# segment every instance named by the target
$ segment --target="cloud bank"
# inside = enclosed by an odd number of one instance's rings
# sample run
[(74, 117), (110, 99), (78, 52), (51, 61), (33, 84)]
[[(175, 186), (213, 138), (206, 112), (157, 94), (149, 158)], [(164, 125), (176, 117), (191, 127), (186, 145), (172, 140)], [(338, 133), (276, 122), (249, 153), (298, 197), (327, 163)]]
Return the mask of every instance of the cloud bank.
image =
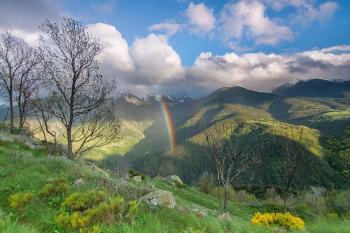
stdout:
[[(216, 15), (214, 10), (202, 3), (196, 3), (190, 2), (182, 15), (185, 22), (179, 23), (174, 20), (160, 22), (149, 27), (150, 34), (138, 38), (129, 44), (121, 32), (114, 26), (106, 23), (97, 23), (88, 25), (89, 32), (100, 40), (104, 47), (104, 51), (98, 57), (102, 74), (107, 78), (116, 78), (119, 91), (127, 91), (142, 95), (163, 93), (168, 94), (190, 94), (196, 96), (201, 96), (223, 86), (238, 85), (255, 90), (268, 91), (281, 84), (292, 79), (304, 79), (317, 78), (350, 80), (350, 45), (343, 45), (288, 54), (260, 53), (241, 53), (229, 52), (222, 54), (215, 54), (209, 51), (200, 53), (191, 66), (186, 67), (182, 64), (181, 57), (169, 42), (169, 38), (176, 33), (185, 31), (202, 37), (219, 33), (220, 39), (226, 43), (232, 48), (240, 48), (242, 40), (250, 40), (253, 44), (275, 46), (284, 41), (291, 41), (297, 35), (291, 28), (291, 24), (298, 23), (309, 24), (315, 22), (321, 22), (330, 18), (339, 6), (334, 2), (330, 1), (317, 4), (312, 0), (241, 0), (228, 2)], [(0, 12), (0, 32), (11, 26), (14, 34), (34, 45), (38, 44), (39, 32), (37, 27), (46, 17), (57, 22), (65, 14), (53, 0), (40, 0), (29, 3), (23, 0), (4, 0), (1, 5)], [(267, 12), (271, 10), (278, 12), (287, 8), (295, 9), (289, 17), (289, 23), (277, 18), (270, 17)]]
[[(184, 67), (178, 54), (171, 46), (166, 36), (153, 34), (138, 38), (129, 47), (126, 42), (116, 28), (110, 25), (98, 23), (100, 24), (89, 25), (89, 30), (94, 31), (100, 38), (106, 49), (106, 54), (102, 53), (101, 60), (104, 74), (114, 74), (124, 91), (138, 92), (138, 94), (157, 93), (182, 94), (191, 94), (200, 96), (223, 86), (230, 86), (237, 85), (256, 90), (267, 91), (292, 79), (307, 79), (316, 78), (349, 80), (350, 66), (350, 45), (337, 46), (321, 49), (317, 49), (290, 54), (242, 53), (244, 54), (228, 53), (219, 55), (208, 52), (201, 52), (190, 67)], [(110, 66), (103, 66), (106, 62)]]

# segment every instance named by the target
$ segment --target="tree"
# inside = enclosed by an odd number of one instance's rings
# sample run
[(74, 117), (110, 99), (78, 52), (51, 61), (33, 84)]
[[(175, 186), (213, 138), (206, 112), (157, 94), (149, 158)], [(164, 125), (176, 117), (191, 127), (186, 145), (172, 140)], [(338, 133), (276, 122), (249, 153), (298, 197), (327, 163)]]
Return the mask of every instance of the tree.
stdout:
[(291, 193), (294, 184), (294, 180), (296, 172), (302, 161), (303, 153), (303, 149), (300, 143), (301, 143), (304, 128), (301, 125), (300, 129), (296, 130), (291, 126), (285, 130), (285, 137), (278, 137), (278, 143), (282, 147), (284, 155), (282, 162), (281, 171), (282, 180), (283, 184), (282, 190), (283, 194), (283, 202), (284, 210), (286, 213), (286, 208), (287, 200)]
[(261, 161), (257, 153), (248, 150), (247, 146), (243, 146), (241, 142), (239, 142), (239, 131), (243, 125), (242, 121), (235, 124), (226, 121), (222, 121), (217, 123), (216, 123), (209, 129), (204, 132), (204, 141), (206, 145), (206, 154), (208, 158), (214, 165), (216, 170), (217, 180), (219, 184), (223, 185), (224, 190), (223, 207), (223, 212), (227, 212), (228, 202), (228, 188), (234, 181), (237, 178), (243, 173), (250, 169), (253, 169), (253, 166), (258, 164)]
[(0, 90), (3, 97), (8, 100), (9, 104), (10, 118), (10, 126), (13, 131), (14, 125), (14, 120), (15, 116), (14, 109), (14, 102), (17, 101), (20, 119), (19, 124), (19, 129), (21, 130), (24, 124), (26, 118), (28, 101), (32, 92), (35, 87), (37, 78), (33, 72), (41, 60), (37, 50), (29, 45), (23, 40), (12, 35), (11, 32), (6, 32), (0, 35)]
[[(53, 114), (50, 110), (52, 104), (52, 100), (50, 97), (46, 98), (39, 98), (37, 94), (36, 98), (31, 99), (30, 103), (33, 114), (36, 118), (39, 125), (39, 128), (44, 138), (45, 143), (49, 154), (56, 153), (57, 153), (57, 133), (51, 126), (49, 122), (54, 118)], [(50, 144), (49, 136), (51, 136), (53, 140), (54, 147), (52, 151)]]
[[(47, 86), (51, 88), (50, 90), (52, 101), (50, 110), (55, 117), (60, 120), (65, 127), (68, 151), (68, 156), (71, 160), (79, 153), (86, 152), (85, 146), (94, 147), (104, 145), (102, 142), (94, 142), (108, 130), (116, 130), (117, 122), (114, 128), (108, 129), (99, 122), (111, 123), (111, 113), (108, 109), (104, 107), (114, 87), (114, 83), (103, 79), (102, 75), (99, 74), (99, 65), (96, 58), (102, 50), (101, 44), (87, 32), (87, 28), (77, 21), (70, 18), (64, 18), (61, 24), (53, 23), (48, 20), (40, 26), (41, 30), (45, 33), (48, 39), (41, 38), (41, 47), (43, 52)], [(112, 135), (108, 140), (113, 140), (117, 134), (117, 132)], [(77, 151), (72, 147), (75, 142), (76, 144)], [(78, 128), (74, 133), (75, 127)]]

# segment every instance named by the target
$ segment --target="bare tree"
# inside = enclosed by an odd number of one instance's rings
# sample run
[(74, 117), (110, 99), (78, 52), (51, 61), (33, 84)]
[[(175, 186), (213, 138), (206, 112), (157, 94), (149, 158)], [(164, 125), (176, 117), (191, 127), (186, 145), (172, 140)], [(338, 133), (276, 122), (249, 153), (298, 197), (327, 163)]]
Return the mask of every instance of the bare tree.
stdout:
[[(98, 138), (96, 135), (101, 136), (101, 131), (108, 129), (100, 124), (101, 117), (106, 120), (102, 112), (107, 109), (103, 107), (110, 95), (114, 87), (113, 83), (105, 81), (99, 73), (99, 65), (96, 58), (102, 50), (101, 44), (87, 32), (86, 27), (75, 20), (70, 18), (64, 18), (62, 23), (58, 24), (46, 21), (40, 27), (49, 39), (46, 40), (42, 38), (42, 49), (44, 56), (44, 63), (47, 81), (52, 90), (50, 90), (53, 101), (51, 106), (51, 110), (54, 116), (61, 121), (65, 128), (69, 158), (73, 159), (75, 154), (87, 151), (84, 146), (93, 144), (93, 147), (100, 146), (105, 143), (97, 142)], [(75, 152), (73, 146), (74, 142), (79, 143)], [(75, 126), (78, 126), (77, 132), (73, 132)]]
[(303, 132), (304, 128), (300, 126), (300, 129), (295, 129), (291, 126), (286, 128), (284, 137), (282, 139), (280, 136), (277, 143), (282, 147), (284, 155), (281, 168), (281, 173), (283, 184), (282, 190), (283, 194), (283, 203), (284, 211), (286, 212), (287, 199), (288, 199), (291, 193), (296, 172), (302, 161), (303, 153), (302, 147), (300, 144), (303, 136)]
[[(46, 98), (39, 98), (38, 96), (35, 98), (31, 99), (30, 105), (31, 105), (33, 115), (35, 116), (37, 121), (39, 125), (40, 130), (43, 135), (46, 146), (49, 154), (56, 153), (57, 151), (57, 133), (51, 126), (49, 122), (50, 122), (54, 117), (51, 110), (50, 112), (52, 101), (50, 97)], [(51, 149), (50, 143), (49, 136), (51, 136), (53, 140), (53, 149)]]
[(31, 99), (34, 93), (38, 90), (40, 83), (40, 78), (41, 72), (37, 67), (41, 60), (40, 56), (38, 54), (35, 50), (31, 49), (30, 50), (31, 55), (29, 56), (32, 58), (27, 60), (25, 66), (25, 71), (15, 80), (15, 84), (14, 89), (16, 93), (16, 100), (18, 109), (19, 123), (19, 130), (20, 132), (23, 128), (30, 109), (29, 107)]
[(120, 134), (120, 122), (117, 116), (116, 111), (116, 107), (112, 101), (109, 101), (100, 107), (95, 109), (84, 115), (80, 115), (79, 120), (79, 124), (73, 131), (72, 136), (72, 140), (76, 145), (74, 150), (74, 154), (82, 154), (95, 148), (104, 146), (109, 144), (113, 142)]
[(124, 178), (128, 176), (129, 170), (131, 165), (130, 162), (129, 158), (127, 156), (115, 155), (115, 156), (110, 158), (112, 158), (111, 164), (112, 162), (113, 170), (118, 178)]
[(260, 162), (260, 159), (257, 153), (251, 153), (239, 142), (238, 137), (239, 131), (243, 123), (234, 124), (227, 121), (222, 121), (217, 123), (216, 123), (210, 128), (204, 132), (204, 141), (207, 147), (206, 152), (208, 159), (214, 164), (216, 171), (218, 183), (222, 185), (224, 189), (223, 212), (227, 212), (228, 202), (228, 186), (232, 184), (240, 175)]
[(15, 116), (14, 109), (14, 103), (16, 100), (19, 110), (20, 122), (19, 129), (23, 127), (26, 117), (28, 100), (36, 82), (34, 81), (35, 77), (32, 72), (40, 62), (40, 57), (37, 51), (23, 40), (12, 35), (11, 32), (6, 32), (0, 35), (0, 90), (3, 97), (8, 100), (9, 104), (10, 118), (10, 126), (12, 130), (14, 127), (14, 120)]

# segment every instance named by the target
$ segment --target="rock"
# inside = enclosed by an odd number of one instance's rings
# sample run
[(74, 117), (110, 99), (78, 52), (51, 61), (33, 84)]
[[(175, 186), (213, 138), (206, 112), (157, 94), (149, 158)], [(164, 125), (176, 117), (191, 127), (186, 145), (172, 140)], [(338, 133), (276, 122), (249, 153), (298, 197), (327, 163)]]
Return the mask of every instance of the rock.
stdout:
[(81, 178), (76, 180), (75, 179), (74, 185), (77, 186), (81, 186), (85, 184), (84, 180)]
[(0, 141), (7, 142), (14, 142), (15, 140), (11, 135), (4, 132), (0, 132)]
[(224, 222), (230, 221), (232, 219), (231, 215), (227, 212), (226, 213), (222, 213), (222, 214), (218, 216), (219, 221)]
[(151, 208), (160, 208), (164, 207), (172, 209), (175, 208), (176, 202), (172, 192), (167, 191), (163, 190), (157, 190), (155, 191), (150, 193), (140, 198), (140, 201), (145, 203)]
[(141, 176), (135, 176), (131, 178), (133, 179), (132, 180), (136, 183), (141, 183), (143, 181)]
[(171, 175), (167, 177), (168, 180), (172, 182), (178, 187), (184, 187), (184, 184), (180, 178), (176, 175)]
[(204, 210), (197, 209), (193, 209), (192, 211), (197, 217), (202, 218), (206, 216), (207, 214), (208, 213)]

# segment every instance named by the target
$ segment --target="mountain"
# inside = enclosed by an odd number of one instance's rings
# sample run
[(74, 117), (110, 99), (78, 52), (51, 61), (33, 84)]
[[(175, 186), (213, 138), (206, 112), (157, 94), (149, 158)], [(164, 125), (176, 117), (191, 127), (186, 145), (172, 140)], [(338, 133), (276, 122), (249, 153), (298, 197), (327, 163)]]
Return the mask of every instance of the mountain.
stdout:
[[(97, 161), (102, 166), (111, 168), (113, 164), (113, 156), (117, 154), (127, 156), (130, 160), (133, 168), (151, 176), (177, 174), (187, 183), (195, 183), (206, 170), (214, 174), (214, 168), (205, 155), (206, 147), (202, 137), (214, 127), (225, 122), (235, 127), (239, 125), (239, 139), (241, 143), (249, 148), (248, 153), (256, 153), (255, 149), (257, 145), (265, 145), (258, 151), (262, 158), (261, 164), (255, 167), (256, 174), (247, 173), (240, 175), (234, 183), (235, 186), (263, 187), (281, 185), (280, 174), (284, 172), (280, 170), (285, 148), (275, 144), (275, 139), (286, 141), (292, 140), (291, 131), (298, 132), (303, 128), (303, 139), (299, 145), (303, 152), (303, 160), (302, 165), (296, 173), (295, 184), (297, 188), (306, 188), (310, 186), (322, 186), (330, 189), (349, 187), (349, 182), (339, 173), (346, 174), (346, 165), (343, 172), (338, 169), (340, 163), (347, 164), (346, 160), (338, 160), (337, 164), (329, 163), (329, 151), (332, 146), (328, 142), (330, 137), (345, 138), (346, 130), (350, 125), (350, 101), (346, 95), (340, 98), (323, 97), (285, 96), (275, 93), (256, 92), (242, 87), (235, 86), (221, 88), (200, 99), (194, 99), (188, 96), (176, 97), (163, 95), (139, 97), (130, 93), (124, 93), (113, 100), (116, 104), (121, 122), (121, 137), (111, 144), (95, 150), (88, 154), (86, 158)], [(299, 85), (300, 80), (284, 86), (284, 90)], [(167, 103), (169, 111), (165, 114), (160, 101)], [(338, 89), (346, 89), (347, 82), (335, 81), (336, 85), (346, 86)], [(336, 149), (344, 150), (348, 147)], [(163, 115), (168, 115), (166, 120)]]
[(332, 81), (320, 79), (313, 79), (305, 81), (299, 80), (293, 83), (288, 82), (277, 88), (272, 93), (284, 96), (292, 96), (313, 97), (326, 97), (343, 98), (345, 93), (346, 92), (350, 92), (350, 81), (346, 81), (334, 80)]
[(204, 133), (214, 126), (223, 122), (228, 122), (233, 125), (243, 124), (239, 132), (241, 142), (250, 148), (252, 154), (257, 145), (265, 145), (259, 152), (263, 158), (261, 164), (255, 168), (256, 173), (253, 178), (248, 174), (242, 174), (235, 182), (236, 186), (260, 187), (265, 186), (277, 186), (281, 185), (279, 165), (283, 160), (284, 148), (275, 144), (273, 138), (277, 137), (282, 140), (293, 140), (285, 136), (286, 132), (291, 131), (298, 132), (303, 127), (303, 139), (301, 143), (303, 150), (303, 164), (296, 173), (296, 183), (299, 188), (314, 186), (323, 186), (327, 188), (344, 187), (350, 184), (324, 160), (325, 152), (322, 142), (324, 131), (312, 126), (311, 122), (304, 119), (315, 119), (323, 114), (339, 111), (340, 106), (350, 108), (350, 105), (333, 103), (329, 100), (315, 98), (311, 99), (303, 97), (286, 97), (273, 93), (256, 92), (240, 87), (225, 87), (217, 90), (211, 94), (203, 98), (186, 103), (171, 105), (169, 110), (172, 118), (176, 145), (176, 154), (172, 153), (169, 143), (169, 133), (161, 112), (154, 113), (153, 122), (143, 131), (144, 137), (133, 146), (126, 154), (132, 162), (134, 168), (152, 176), (161, 175), (178, 174), (188, 183), (196, 182), (199, 176), (205, 171), (215, 172), (205, 155), (205, 144), (203, 140)]

